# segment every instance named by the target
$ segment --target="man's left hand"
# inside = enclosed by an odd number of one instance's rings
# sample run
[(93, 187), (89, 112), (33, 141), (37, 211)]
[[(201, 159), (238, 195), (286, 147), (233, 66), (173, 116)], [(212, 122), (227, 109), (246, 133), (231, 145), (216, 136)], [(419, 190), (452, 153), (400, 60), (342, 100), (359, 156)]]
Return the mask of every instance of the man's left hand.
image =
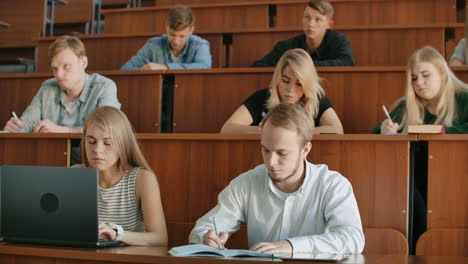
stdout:
[(38, 133), (70, 133), (70, 128), (63, 126), (59, 126), (57, 125), (53, 122), (49, 120), (43, 120), (39, 122), (34, 129), (33, 132)]
[(144, 65), (141, 69), (142, 70), (167, 70), (168, 68), (167, 66), (163, 64), (153, 63), (148, 63)]
[(250, 249), (251, 250), (263, 253), (270, 254), (292, 254), (293, 251), (292, 246), (289, 241), (285, 240), (280, 240), (282, 241), (270, 242), (260, 242), (253, 245)]

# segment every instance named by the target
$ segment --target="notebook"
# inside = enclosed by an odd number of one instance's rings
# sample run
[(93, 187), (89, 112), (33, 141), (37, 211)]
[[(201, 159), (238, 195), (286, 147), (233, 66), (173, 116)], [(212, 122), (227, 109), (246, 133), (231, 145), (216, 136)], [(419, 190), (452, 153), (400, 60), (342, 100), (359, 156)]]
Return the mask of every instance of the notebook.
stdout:
[(43, 167), (33, 166), (3, 166), (0, 171), (1, 175), (1, 230), (5, 242), (16, 243), (40, 244), (66, 246), (91, 247), (116, 245), (120, 241), (98, 241), (98, 207), (97, 203), (98, 181), (98, 170), (91, 168)]
[(180, 257), (258, 257), (273, 258), (276, 257), (272, 254), (259, 253), (255, 251), (238, 249), (227, 249), (221, 250), (202, 244), (192, 244), (183, 246), (175, 247), (169, 250), (169, 254)]
[(422, 124), (418, 125), (408, 125), (408, 134), (418, 133), (431, 134), (445, 134), (445, 126), (442, 124)]

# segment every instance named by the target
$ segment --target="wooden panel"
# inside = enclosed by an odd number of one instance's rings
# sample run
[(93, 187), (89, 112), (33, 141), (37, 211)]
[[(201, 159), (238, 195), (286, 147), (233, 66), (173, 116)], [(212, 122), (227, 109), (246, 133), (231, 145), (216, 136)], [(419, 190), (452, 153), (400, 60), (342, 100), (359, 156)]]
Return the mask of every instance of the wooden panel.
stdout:
[[(148, 73), (137, 72), (135, 73), (123, 73), (118, 71), (116, 72), (103, 72), (102, 74), (108, 77), (116, 82), (118, 90), (118, 98), (122, 105), (122, 109), (126, 114), (137, 132), (160, 132), (160, 121), (162, 76), (156, 72)], [(11, 112), (14, 111), (18, 114), (21, 115), (30, 103), (40, 87), (43, 81), (53, 77), (49, 74), (10, 74), (10, 75), (0, 75), (0, 90), (2, 95), (0, 98), (0, 124), (2, 128), (11, 117)]]
[[(139, 140), (143, 153), (158, 177), (167, 222), (173, 224), (194, 224), (196, 220), (216, 205), (219, 192), (233, 179), (242, 173), (263, 163), (258, 135), (178, 134), (162, 135), (140, 135)], [(319, 135), (314, 139), (312, 150), (308, 158), (311, 162), (328, 164), (330, 169), (339, 171), (352, 183), (364, 226), (374, 228), (392, 228), (406, 235), (407, 225), (408, 195), (409, 163), (409, 139), (416, 137), (396, 137), (376, 135)], [(245, 248), (245, 239), (239, 239), (236, 245)], [(185, 227), (176, 232), (189, 232), (190, 227)], [(172, 239), (172, 243), (183, 243), (183, 241)]]
[(423, 256), (468, 256), (468, 229), (435, 229), (425, 232), (419, 239), (417, 245), (416, 251), (416, 255)]
[[(221, 5), (205, 6), (201, 5), (197, 6), (191, 6), (193, 12), (196, 20), (196, 32), (222, 32), (234, 28), (268, 28), (268, 4), (257, 5), (249, 4), (232, 6), (219, 4)], [(168, 8), (150, 8), (126, 9), (103, 10), (102, 12), (105, 16), (106, 24), (105, 29), (105, 33), (143, 33), (152, 32), (156, 34), (161, 34), (165, 33), (165, 20), (168, 12)]]
[(33, 38), (36, 38), (40, 36), (43, 30), (45, 13), (46, 1), (48, 0), (2, 0), (0, 3), (0, 18), (4, 21), (8, 21), (12, 26), (1, 31), (0, 47), (15, 47), (21, 44), (27, 44), (32, 47), (34, 44)]
[[(437, 26), (381, 26), (377, 27), (373, 26), (348, 28), (336, 28), (337, 31), (344, 34), (350, 41), (355, 60), (356, 65), (365, 66), (379, 66), (406, 65), (409, 57), (415, 50), (426, 45), (432, 46), (445, 55), (445, 25), (439, 25)], [(304, 32), (299, 28), (294, 29), (280, 30), (257, 31), (233, 33), (231, 60), (230, 67), (248, 67), (271, 51), (277, 42), (290, 38)]]
[(222, 126), (227, 119), (242, 103), (246, 98), (256, 90), (268, 87), (271, 78), (272, 72), (254, 72), (243, 72), (204, 74), (176, 74), (175, 79), (174, 97), (173, 132), (178, 133), (216, 133), (220, 131)]
[[(217, 133), (228, 118), (242, 103), (247, 97), (257, 90), (267, 88), (271, 79), (272, 73), (271, 67), (261, 69), (215, 69), (207, 71), (189, 71), (184, 73), (173, 71), (175, 75), (174, 123), (173, 131), (176, 133)], [(388, 107), (404, 94), (405, 76), (403, 67), (360, 68), (356, 67), (332, 67), (328, 68), (318, 68), (319, 74), (324, 80), (323, 86), (343, 125), (345, 133), (370, 133), (375, 126), (385, 118), (381, 108), (382, 103)]]
[(420, 140), (429, 140), (428, 192), (428, 197), (427, 206), (428, 204), (427, 226), (428, 230), (450, 228), (450, 229), (457, 228), (468, 229), (468, 193), (465, 188), (468, 184), (468, 162), (468, 135), (458, 135), (454, 138), (453, 136), (444, 139), (440, 137), (425, 137)]
[(41, 166), (68, 166), (69, 162), (68, 162), (70, 153), (69, 146), (69, 139), (65, 137), (60, 138), (56, 136), (47, 136), (42, 135), (32, 136), (28, 134), (15, 135), (7, 134), (0, 134), (0, 166), (5, 165), (18, 165)]
[(402, 233), (392, 229), (365, 228), (364, 227), (365, 241), (365, 246), (363, 254), (372, 254), (395, 255), (408, 255), (408, 243), (405, 237)]
[[(335, 10), (334, 21), (337, 26), (347, 25), (399, 24), (402, 25), (415, 24), (456, 23), (456, 0), (438, 1), (440, 0), (414, 0), (410, 1), (402, 0), (390, 0), (376, 1), (372, 0), (364, 1), (355, 1), (350, 0), (346, 1), (334, 1), (333, 4)], [(302, 27), (302, 18), (307, 1), (283, 1), (283, 3), (277, 3), (276, 27), (298, 26)], [(419, 11), (424, 10), (424, 12)]]
[[(150, 39), (155, 36), (151, 34), (127, 35), (107, 35), (96, 35), (92, 36), (82, 35), (80, 37), (85, 46), (88, 59), (88, 65), (87, 70), (91, 71), (106, 70), (117, 70), (135, 55), (140, 48)], [(222, 34), (203, 34), (198, 35), (210, 42), (210, 47), (212, 55), (212, 67), (220, 67), (224, 61), (224, 47), (222, 41)], [(51, 37), (47, 38), (40, 38), (38, 41), (38, 72), (44, 72), (49, 71), (48, 50), (49, 45), (55, 41), (56, 37)]]
[(94, 0), (68, 0), (67, 4), (62, 6), (57, 6), (55, 10), (55, 17), (54, 24), (80, 23), (91, 23), (93, 19), (92, 15), (94, 6)]

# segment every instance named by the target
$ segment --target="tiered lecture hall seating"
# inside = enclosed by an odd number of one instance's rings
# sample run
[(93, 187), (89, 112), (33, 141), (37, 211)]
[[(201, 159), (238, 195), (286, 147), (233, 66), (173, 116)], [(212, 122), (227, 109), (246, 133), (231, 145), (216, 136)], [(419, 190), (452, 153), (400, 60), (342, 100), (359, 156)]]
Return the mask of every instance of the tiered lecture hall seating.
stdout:
[[(149, 37), (164, 33), (164, 20), (170, 3), (156, 0), (156, 6), (136, 9), (104, 10), (106, 22), (105, 34), (100, 36), (82, 36), (90, 59), (89, 71), (98, 71), (116, 81), (119, 88), (118, 96), (137, 133), (143, 152), (158, 176), (168, 225), (171, 246), (186, 244), (187, 235), (196, 220), (216, 204), (217, 194), (237, 175), (262, 163), (258, 135), (224, 135), (199, 133), (216, 133), (227, 118), (253, 91), (267, 87), (273, 70), (245, 68), (157, 72), (123, 72), (102, 70), (116, 70), (138, 50)], [(455, 23), (455, 0), (446, 1), (426, 0), (404, 1), (334, 0), (336, 29), (343, 32), (351, 39), (358, 65), (366, 67), (319, 68), (327, 93), (343, 123), (346, 133), (368, 133), (384, 117), (379, 105), (389, 105), (403, 94), (405, 57), (421, 46), (429, 43), (447, 56), (448, 27), (461, 27)], [(410, 141), (429, 140), (429, 146), (440, 144), (441, 150), (450, 139), (413, 136), (357, 135), (316, 135), (309, 160), (315, 163), (327, 163), (331, 169), (339, 171), (351, 181), (357, 198), (368, 243), (364, 252), (368, 254), (407, 254), (409, 181), (410, 173)], [(232, 2), (193, 4), (196, 21), (196, 33), (210, 40), (215, 66), (246, 66), (265, 55), (277, 41), (301, 32), (300, 19), (294, 20), (289, 17), (301, 17), (305, 1), (256, 1)], [(55, 135), (11, 134), (0, 134), (0, 164), (44, 165), (67, 166), (69, 158), (69, 140), (81, 135), (59, 134)], [(12, 110), (20, 112), (27, 106), (43, 80), (52, 77), (50, 73), (0, 76), (0, 87), (7, 91), (2, 98), (0, 120), (4, 125)], [(174, 76), (175, 92), (173, 131), (192, 134), (157, 134), (160, 110), (161, 80), (166, 76)], [(39, 69), (47, 72), (46, 48), (55, 38), (39, 38)], [(465, 155), (455, 151), (455, 156), (446, 155), (462, 175)], [(245, 229), (233, 237), (230, 247), (246, 247)], [(22, 249), (0, 245), (0, 259), (16, 254)], [(466, 213), (460, 213), (466, 206), (461, 204), (458, 211), (445, 212), (441, 215), (460, 215), (458, 223), (466, 223)], [(66, 258), (66, 251), (49, 250), (50, 258)], [(462, 79), (468, 82), (468, 71), (460, 68), (455, 73)], [(429, 229), (452, 228), (466, 228), (466, 225), (442, 226), (429, 225)], [(390, 263), (421, 261), (404, 259), (385, 259)], [(454, 186), (440, 187), (443, 180), (434, 180), (434, 184), (443, 191)], [(103, 254), (102, 260), (117, 261), (111, 254)], [(466, 144), (466, 138), (450, 138), (458, 144)], [(248, 56), (244, 43), (257, 51)], [(72, 256), (89, 260), (94, 257), (92, 250), (84, 257)], [(254, 39), (255, 46), (245, 40), (258, 36), (265, 41)], [(440, 170), (431, 174), (430, 179), (441, 176)], [(429, 209), (437, 214), (431, 201), (429, 197)], [(435, 166), (444, 167), (445, 161), (438, 161)], [(121, 250), (135, 254), (132, 247)], [(143, 247), (135, 251), (148, 255)], [(36, 256), (35, 250), (30, 250), (26, 255)], [(118, 258), (123, 262), (131, 258)]]

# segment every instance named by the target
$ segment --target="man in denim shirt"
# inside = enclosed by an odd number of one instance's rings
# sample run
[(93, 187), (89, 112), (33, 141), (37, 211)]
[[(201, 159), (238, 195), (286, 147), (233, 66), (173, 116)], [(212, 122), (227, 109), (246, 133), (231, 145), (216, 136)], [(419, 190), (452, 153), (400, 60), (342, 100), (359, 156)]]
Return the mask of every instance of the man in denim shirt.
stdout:
[(192, 34), (194, 30), (194, 18), (191, 9), (185, 6), (179, 5), (169, 10), (166, 22), (166, 30), (167, 34), (149, 39), (147, 43), (139, 50), (137, 54), (121, 67), (121, 70), (156, 70), (179, 69), (196, 69), (211, 68), (212, 61), (210, 51), (209, 42), (199, 37)]
[(80, 133), (85, 120), (88, 114), (98, 107), (106, 105), (120, 108), (120, 104), (117, 98), (117, 91), (116, 84), (111, 80), (98, 74), (87, 74), (85, 70), (87, 66), (87, 58), (85, 54), (85, 49), (83, 44), (78, 38), (69, 36), (62, 36), (55, 41), (49, 48), (48, 54), (51, 68), (55, 77), (44, 82), (30, 104), (19, 119), (12, 117), (7, 123), (4, 130), (11, 132), (34, 132), (45, 133), (49, 132), (66, 133)]

